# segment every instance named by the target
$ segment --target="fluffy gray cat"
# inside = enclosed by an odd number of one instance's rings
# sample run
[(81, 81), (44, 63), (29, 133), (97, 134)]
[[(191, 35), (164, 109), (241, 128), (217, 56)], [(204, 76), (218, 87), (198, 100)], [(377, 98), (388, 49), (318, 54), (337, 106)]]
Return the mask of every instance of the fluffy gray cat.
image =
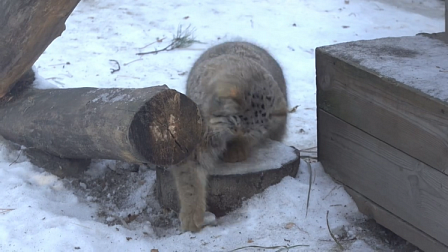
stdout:
[(172, 169), (176, 184), (181, 207), (179, 215), (183, 231), (197, 232), (202, 228), (206, 209), (206, 196), (207, 174), (220, 162), (239, 162), (247, 159), (253, 149), (260, 145), (267, 138), (280, 141), (285, 133), (288, 109), (286, 87), (282, 69), (276, 61), (266, 50), (247, 42), (226, 42), (213, 47), (204, 52), (192, 67), (187, 82), (187, 96), (197, 103), (206, 126), (206, 131), (202, 141), (191, 157)]

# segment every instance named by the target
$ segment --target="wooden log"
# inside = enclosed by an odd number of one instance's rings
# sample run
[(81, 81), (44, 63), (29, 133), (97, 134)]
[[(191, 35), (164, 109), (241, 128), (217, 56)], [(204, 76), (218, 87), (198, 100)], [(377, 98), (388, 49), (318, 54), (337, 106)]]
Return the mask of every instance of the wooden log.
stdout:
[[(300, 163), (300, 154), (298, 150), (292, 147), (285, 146), (281, 143), (273, 141), (269, 141), (266, 145), (255, 151), (249, 159), (243, 162), (237, 163), (223, 163), (216, 167), (215, 171), (209, 176), (207, 204), (208, 210), (217, 216), (222, 216), (240, 206), (244, 200), (249, 198), (258, 193), (260, 193), (270, 186), (278, 183), (286, 176), (296, 177)], [(163, 167), (156, 167), (156, 194), (159, 202), (162, 207), (171, 209), (177, 212), (180, 210), (174, 179), (170, 171)]]
[(80, 0), (66, 0), (64, 1), (56, 0), (34, 1), (24, 0), (5, 0), (0, 2), (0, 98), (4, 96), (24, 73), (28, 71), (49, 44), (65, 30), (65, 22)]
[(196, 104), (184, 95), (165, 86), (134, 89), (113, 88), (107, 89), (86, 88), (64, 89), (50, 89), (40, 90), (29, 88), (20, 93), (11, 92), (0, 101), (0, 134), (7, 140), (63, 158), (74, 159), (118, 159), (133, 163), (149, 163), (159, 165), (172, 165), (181, 161), (195, 148), (202, 135), (202, 121)]

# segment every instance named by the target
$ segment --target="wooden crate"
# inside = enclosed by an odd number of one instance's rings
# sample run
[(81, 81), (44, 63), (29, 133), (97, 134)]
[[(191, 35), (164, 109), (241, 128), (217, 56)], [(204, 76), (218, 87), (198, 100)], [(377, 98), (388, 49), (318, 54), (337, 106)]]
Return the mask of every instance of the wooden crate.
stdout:
[(365, 41), (358, 41), (317, 48), (316, 53), (318, 137), (318, 156), (328, 174), (344, 185), (364, 214), (373, 217), (376, 221), (425, 251), (448, 251), (448, 45), (439, 40), (421, 36), (388, 38)]

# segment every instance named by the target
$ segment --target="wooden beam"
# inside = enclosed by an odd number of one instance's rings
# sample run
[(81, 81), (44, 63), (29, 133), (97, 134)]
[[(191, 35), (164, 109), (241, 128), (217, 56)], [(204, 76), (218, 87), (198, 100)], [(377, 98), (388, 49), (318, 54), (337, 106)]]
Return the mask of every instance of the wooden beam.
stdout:
[(0, 98), (4, 96), (14, 85), (17, 80), (27, 71), (28, 71), (49, 44), (65, 30), (65, 22), (80, 0), (66, 0), (64, 1), (56, 0), (34, 1), (24, 0), (4, 0), (0, 2)]
[(318, 156), (326, 172), (336, 179), (356, 191), (361, 193), (368, 199), (381, 206), (386, 210), (406, 221), (413, 226), (437, 240), (448, 247), (448, 221), (446, 217), (448, 206), (448, 176), (441, 172), (400, 151), (347, 123), (333, 116), (321, 109), (318, 109)]
[(196, 104), (184, 95), (164, 86), (133, 89), (115, 88), (101, 89), (91, 88), (51, 89), (39, 90), (30, 88), (7, 99), (12, 94), (14, 90), (4, 97), (0, 103), (0, 134), (7, 140), (54, 155), (61, 158), (78, 159), (118, 159), (133, 163), (149, 163), (159, 165), (170, 165), (178, 163), (188, 156), (191, 151), (195, 149), (202, 136), (202, 121)]

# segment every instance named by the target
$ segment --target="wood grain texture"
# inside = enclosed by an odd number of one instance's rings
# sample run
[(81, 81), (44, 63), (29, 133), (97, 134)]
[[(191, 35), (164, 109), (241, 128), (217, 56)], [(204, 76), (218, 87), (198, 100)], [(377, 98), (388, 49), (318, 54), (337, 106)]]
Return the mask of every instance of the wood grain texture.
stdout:
[(413, 226), (447, 246), (448, 242), (448, 220), (447, 216), (448, 202), (448, 176), (441, 172), (427, 165), (380, 140), (333, 116), (321, 109), (318, 109), (318, 155), (326, 172), (336, 179), (364, 196), (393, 214), (401, 218)]
[(66, 0), (64, 1), (56, 0), (34, 1), (26, 0), (4, 0), (0, 2), (0, 98), (4, 96), (14, 86), (16, 81), (30, 68), (53, 40), (59, 36), (65, 29), (65, 22), (80, 0)]
[[(7, 140), (54, 155), (61, 158), (82, 159), (116, 159), (134, 163), (149, 163), (159, 165), (169, 165), (176, 164), (184, 159), (195, 149), (203, 134), (202, 120), (196, 104), (184, 95), (165, 86), (152, 87), (135, 89), (119, 88), (100, 89), (94, 88), (48, 89), (40, 90), (29, 88), (22, 92), (0, 102), (0, 134)], [(3, 98), (9, 97), (17, 86)]]
[(316, 53), (317, 87), (317, 107), (335, 116), (414, 157), (424, 163), (448, 174), (448, 104), (442, 102), (405, 85), (372, 72), (360, 66), (357, 62), (338, 59), (326, 52), (324, 48), (317, 48)]
[(448, 251), (448, 246), (444, 245), (408, 223), (400, 218), (392, 214), (380, 206), (371, 201), (345, 185), (345, 189), (348, 193), (353, 199), (357, 205), (359, 211), (371, 218), (375, 219), (376, 222), (392, 231), (421, 249), (424, 251), (439, 252), (444, 252)]

